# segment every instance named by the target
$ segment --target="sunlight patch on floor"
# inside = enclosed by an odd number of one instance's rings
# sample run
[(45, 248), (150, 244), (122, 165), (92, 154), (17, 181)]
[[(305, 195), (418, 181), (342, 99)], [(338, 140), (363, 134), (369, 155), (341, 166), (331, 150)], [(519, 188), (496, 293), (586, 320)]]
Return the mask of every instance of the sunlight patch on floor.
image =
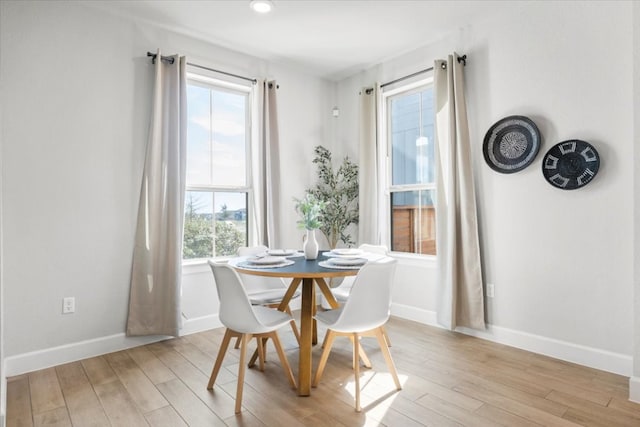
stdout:
[[(360, 395), (362, 412), (367, 414), (367, 421), (370, 418), (377, 420), (381, 420), (393, 403), (396, 397), (402, 390), (396, 390), (395, 383), (391, 374), (384, 372), (377, 372), (365, 369), (361, 371), (360, 384), (361, 390)], [(344, 384), (343, 388), (352, 396), (355, 406), (355, 381), (353, 378)], [(403, 388), (409, 378), (408, 376), (399, 374), (398, 378)]]

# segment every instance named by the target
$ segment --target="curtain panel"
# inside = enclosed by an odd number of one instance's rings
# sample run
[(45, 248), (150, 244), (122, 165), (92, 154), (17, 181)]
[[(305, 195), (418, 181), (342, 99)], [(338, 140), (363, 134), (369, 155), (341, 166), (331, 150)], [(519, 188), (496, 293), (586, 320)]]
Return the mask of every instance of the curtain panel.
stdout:
[(379, 221), (379, 192), (382, 185), (378, 171), (378, 143), (377, 122), (380, 87), (377, 83), (373, 88), (363, 88), (360, 93), (359, 142), (359, 207), (358, 240), (359, 244), (381, 244)]
[(455, 329), (458, 325), (478, 329), (485, 329), (485, 323), (482, 274), (473, 169), (464, 88), (464, 67), (458, 60), (458, 55), (454, 53), (446, 60), (436, 60), (434, 66), (434, 77), (436, 124), (435, 128), (437, 177), (436, 236), (438, 251), (437, 258), (438, 322), (449, 329)]
[(178, 336), (181, 325), (180, 297), (186, 165), (186, 132), (187, 128), (186, 77), (186, 58), (176, 55), (172, 56), (173, 64), (163, 60), (159, 50), (156, 55), (152, 111), (140, 196), (133, 259), (127, 327), (126, 335), (161, 335)]
[(253, 129), (257, 129), (252, 141), (252, 160), (253, 212), (256, 236), (255, 244), (262, 244), (269, 247), (280, 247), (280, 238), (277, 232), (277, 220), (280, 208), (280, 173), (279, 134), (277, 110), (277, 85), (275, 81), (258, 80), (254, 89), (255, 102), (253, 112)]

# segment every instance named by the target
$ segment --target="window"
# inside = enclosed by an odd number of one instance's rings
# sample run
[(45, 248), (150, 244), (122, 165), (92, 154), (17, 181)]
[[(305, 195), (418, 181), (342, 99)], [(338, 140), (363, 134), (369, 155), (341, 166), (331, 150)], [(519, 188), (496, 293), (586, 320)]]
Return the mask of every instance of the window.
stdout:
[(188, 122), (187, 133), (187, 162), (183, 259), (196, 259), (235, 254), (239, 246), (247, 246), (249, 225), (248, 220), (250, 183), (249, 179), (250, 151), (250, 88), (189, 74), (187, 85)]
[(386, 181), (389, 231), (388, 240), (392, 251), (429, 255), (436, 255), (435, 234), (435, 204), (434, 107), (432, 78), (383, 92), (383, 105), (384, 131), (387, 163), (386, 168)]

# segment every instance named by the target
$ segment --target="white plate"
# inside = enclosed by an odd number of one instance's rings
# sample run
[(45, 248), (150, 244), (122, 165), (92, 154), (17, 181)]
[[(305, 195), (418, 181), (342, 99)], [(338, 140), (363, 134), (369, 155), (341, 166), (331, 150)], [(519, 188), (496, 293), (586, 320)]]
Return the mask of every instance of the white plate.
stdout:
[(331, 252), (336, 255), (345, 255), (350, 256), (359, 255), (363, 253), (364, 252), (360, 249), (354, 248), (341, 248), (337, 249), (333, 249)]
[(266, 265), (279, 264), (284, 262), (287, 260), (283, 257), (275, 256), (263, 256), (265, 257), (251, 258), (247, 259), (247, 263), (251, 264), (260, 265)]
[(277, 256), (288, 256), (293, 255), (297, 253), (297, 250), (293, 249), (271, 249), (267, 251), (268, 255)]
[(366, 259), (362, 258), (331, 258), (328, 260), (329, 264), (332, 264), (340, 266), (359, 266), (364, 265), (367, 261)]

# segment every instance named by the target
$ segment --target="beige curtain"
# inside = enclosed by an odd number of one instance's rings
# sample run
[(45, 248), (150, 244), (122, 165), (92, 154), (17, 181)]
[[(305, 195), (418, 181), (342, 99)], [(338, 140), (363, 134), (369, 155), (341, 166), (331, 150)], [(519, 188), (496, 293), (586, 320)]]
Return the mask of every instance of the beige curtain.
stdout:
[(127, 328), (127, 335), (163, 335), (178, 336), (181, 325), (180, 294), (186, 158), (186, 76), (185, 71), (186, 59), (177, 55), (172, 56), (173, 62), (160, 60), (162, 54), (158, 50), (155, 62), (155, 80), (149, 138), (147, 144), (138, 214), (133, 260)]
[(277, 220), (279, 216), (280, 196), (280, 169), (279, 140), (276, 91), (278, 87), (276, 81), (269, 81), (259, 80), (254, 89), (254, 95), (256, 99), (254, 106), (254, 129), (259, 129), (253, 140), (252, 178), (254, 191), (252, 204), (257, 239), (253, 243), (254, 245), (261, 244), (274, 248), (280, 247), (280, 240), (277, 230)]
[(477, 216), (470, 142), (464, 92), (464, 67), (458, 60), (458, 55), (454, 53), (445, 60), (436, 60), (434, 67), (434, 78), (436, 113), (436, 128), (437, 196), (436, 225), (438, 280), (438, 322), (450, 329), (461, 326), (479, 329), (485, 329), (482, 273), (479, 244)]
[(377, 108), (380, 89), (378, 84), (371, 88), (363, 88), (360, 94), (359, 139), (359, 209), (358, 240), (359, 244), (380, 244), (378, 205), (379, 188), (382, 188), (379, 182), (377, 151), (378, 153), (377, 116)]

